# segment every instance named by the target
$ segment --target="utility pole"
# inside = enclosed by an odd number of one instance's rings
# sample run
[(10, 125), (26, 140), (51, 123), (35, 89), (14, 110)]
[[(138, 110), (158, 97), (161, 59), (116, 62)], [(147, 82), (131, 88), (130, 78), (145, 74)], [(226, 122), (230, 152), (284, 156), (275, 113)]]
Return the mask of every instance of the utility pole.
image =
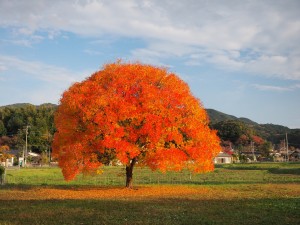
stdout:
[(254, 151), (254, 143), (255, 142), (251, 141), (251, 148), (253, 156), (253, 161), (257, 162), (256, 161), (256, 157)]
[(46, 154), (49, 160), (49, 167), (51, 164), (51, 149), (50, 145), (51, 147), (50, 143), (52, 139), (52, 135), (51, 134), (47, 129), (45, 133), (46, 134), (44, 134), (41, 136), (47, 140), (47, 154)]
[(27, 163), (28, 149), (28, 128), (31, 127), (27, 125), (25, 128), (25, 152), (24, 161), (24, 165), (25, 167)]
[(22, 147), (22, 151), (23, 149), (22, 154), (22, 159), (23, 157), (22, 163), (22, 167), (25, 167), (24, 163), (25, 159), (25, 149), (23, 145)]
[(287, 163), (289, 161), (288, 152), (288, 141), (287, 132), (286, 134), (286, 147), (287, 159)]

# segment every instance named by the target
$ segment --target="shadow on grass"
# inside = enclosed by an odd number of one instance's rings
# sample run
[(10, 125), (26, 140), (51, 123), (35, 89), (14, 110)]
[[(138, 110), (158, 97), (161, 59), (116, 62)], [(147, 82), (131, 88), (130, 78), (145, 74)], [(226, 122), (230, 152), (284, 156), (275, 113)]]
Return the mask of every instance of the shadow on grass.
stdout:
[(157, 185), (161, 184), (162, 185), (231, 185), (250, 184), (271, 184), (269, 183), (276, 184), (281, 184), (296, 183), (300, 183), (300, 180), (276, 180), (269, 178), (267, 178), (263, 180), (236, 180), (228, 178), (224, 178), (224, 180), (218, 181), (205, 180), (199, 181), (178, 182), (177, 183), (175, 182), (172, 183), (168, 182), (161, 182)]
[(300, 175), (300, 168), (271, 168), (267, 170), (270, 171), (268, 172), (275, 174), (287, 174)]
[[(263, 180), (234, 180), (229, 178), (225, 178), (224, 180), (213, 181), (204, 179), (200, 181), (185, 181), (175, 182), (161, 181), (158, 183), (138, 183), (134, 184), (134, 188), (149, 186), (172, 185), (176, 186), (177, 185), (201, 185), (206, 186), (215, 185), (219, 186), (224, 185), (259, 184), (289, 184), (291, 183), (300, 184), (300, 179), (294, 181), (288, 180), (267, 179)], [(0, 186), (0, 190), (27, 190), (39, 188), (51, 188), (63, 190), (86, 190), (90, 189), (103, 190), (107, 190), (122, 189), (126, 188), (125, 185), (82, 185), (78, 184), (72, 185), (63, 185), (41, 184), (36, 184), (32, 185), (26, 184), (7, 184)]]
[(242, 166), (233, 166), (231, 167), (225, 167), (225, 169), (234, 170), (266, 170), (268, 169), (264, 167), (254, 166), (246, 166), (248, 167)]
[(92, 185), (52, 185), (44, 184), (46, 185), (40, 184), (42, 185), (37, 184), (33, 185), (25, 184), (6, 184), (1, 186), (0, 185), (0, 190), (29, 190), (39, 188), (47, 188), (51, 189), (51, 188), (55, 189), (66, 190), (83, 190), (96, 189), (100, 191), (103, 190), (107, 190), (124, 189), (126, 185), (122, 186), (118, 185), (114, 186), (110, 186)]
[(207, 200), (176, 198), (163, 198), (152, 200), (80, 200), (62, 200), (6, 201), (0, 200), (0, 224), (100, 224), (192, 224), (243, 224), (248, 225), (263, 224), (267, 225), (286, 224), (299, 224), (300, 220), (299, 208), (300, 198), (269, 199), (216, 200)]
[(287, 174), (300, 175), (300, 166), (299, 164), (299, 168), (287, 168), (276, 166), (267, 167), (265, 166), (261, 167), (256, 165), (254, 166), (255, 165), (251, 166), (232, 166), (220, 167), (222, 168), (230, 170), (239, 170), (243, 171), (248, 170), (264, 170), (270, 172), (268, 173), (279, 174)]

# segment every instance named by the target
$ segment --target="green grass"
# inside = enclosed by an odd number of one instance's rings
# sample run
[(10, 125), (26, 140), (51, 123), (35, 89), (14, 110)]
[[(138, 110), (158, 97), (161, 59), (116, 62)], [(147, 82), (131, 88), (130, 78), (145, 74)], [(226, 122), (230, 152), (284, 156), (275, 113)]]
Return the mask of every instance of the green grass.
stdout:
[[(147, 190), (147, 187), (154, 187), (155, 191), (162, 187), (178, 189), (183, 187), (199, 190), (205, 189), (207, 192), (195, 194), (148, 197), (134, 197), (134, 194), (139, 190), (132, 190), (133, 197), (122, 197), (114, 196), (110, 198), (100, 198), (94, 199), (90, 198), (72, 199), (72, 197), (64, 199), (38, 199), (30, 200), (26, 199), (0, 200), (0, 224), (16, 225), (21, 224), (148, 224), (241, 224), (249, 225), (260, 224), (272, 225), (291, 224), (300, 224), (300, 163), (259, 163), (255, 164), (234, 164), (217, 166), (214, 172), (203, 174), (190, 174), (187, 170), (179, 173), (171, 172), (167, 173), (153, 172), (146, 168), (134, 168), (134, 185), (142, 190)], [(75, 181), (65, 182), (59, 168), (31, 168), (12, 170), (7, 170), (7, 185), (0, 187), (0, 196), (10, 195), (14, 193), (26, 194), (45, 189), (64, 190), (71, 190), (76, 193), (81, 190), (96, 191), (122, 189), (125, 183), (125, 172), (123, 167), (105, 167), (103, 174), (95, 176), (79, 176)]]
[[(154, 172), (147, 168), (136, 167), (134, 170), (134, 184), (138, 185), (153, 184), (202, 184), (209, 185), (232, 184), (270, 183), (300, 183), (300, 163), (266, 163), (258, 164), (241, 164), (219, 165), (216, 168), (214, 172), (199, 174), (193, 174), (188, 171), (162, 173), (158, 171), (154, 171)], [(17, 185), (73, 185), (120, 186), (125, 185), (125, 168), (121, 166), (119, 167), (103, 167), (103, 174), (95, 175), (80, 175), (73, 181), (65, 183), (60, 168), (32, 168), (9, 170), (7, 172), (6, 180), (8, 184)]]
[(177, 224), (247, 224), (251, 225), (256, 224), (274, 224), (299, 224), (299, 199), (281, 199), (237, 200), (228, 201), (224, 200), (209, 200), (203, 201), (184, 199), (145, 200), (141, 201), (128, 200), (124, 201), (118, 200), (90, 200), (67, 200), (61, 201), (57, 200), (45, 201), (13, 201), (5, 202), (5, 207), (2, 205), (4, 202), (0, 200), (1, 205), (0, 207), (1, 213), (0, 224), (85, 224)]

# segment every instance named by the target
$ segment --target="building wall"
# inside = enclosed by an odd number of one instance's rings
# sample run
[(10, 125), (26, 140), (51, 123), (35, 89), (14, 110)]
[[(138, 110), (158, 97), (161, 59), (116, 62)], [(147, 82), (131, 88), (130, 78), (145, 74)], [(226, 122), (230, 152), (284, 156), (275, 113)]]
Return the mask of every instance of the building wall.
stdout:
[(13, 166), (14, 160), (13, 156), (12, 158), (8, 159), (6, 159), (6, 162), (1, 162), (0, 165), (5, 166), (3, 167), (8, 167)]
[(214, 159), (214, 163), (217, 164), (232, 163), (232, 158), (230, 157), (217, 157)]

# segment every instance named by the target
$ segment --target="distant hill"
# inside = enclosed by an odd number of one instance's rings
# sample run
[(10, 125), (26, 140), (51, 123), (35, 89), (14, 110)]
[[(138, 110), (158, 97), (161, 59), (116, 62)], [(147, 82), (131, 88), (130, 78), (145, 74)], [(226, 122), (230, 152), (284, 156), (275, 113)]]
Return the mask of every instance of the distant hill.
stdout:
[(18, 103), (9, 105), (1, 106), (0, 105), (0, 109), (3, 108), (22, 108), (30, 106), (33, 106), (38, 108), (41, 107), (51, 107), (56, 108), (57, 106), (56, 104), (48, 103), (44, 103), (40, 105), (35, 105), (28, 103)]
[(281, 140), (285, 139), (286, 132), (288, 134), (289, 144), (296, 147), (300, 148), (300, 129), (291, 129), (287, 127), (281, 125), (269, 124), (259, 124), (247, 118), (240, 118), (220, 112), (216, 110), (212, 109), (206, 109), (207, 112), (210, 119), (210, 122), (213, 124), (223, 121), (230, 120), (237, 120), (242, 122), (248, 125), (249, 127), (253, 128), (256, 133), (260, 136), (275, 144), (279, 144)]
[(221, 121), (232, 120), (238, 120), (238, 118), (234, 116), (223, 113), (213, 109), (206, 109), (207, 112), (210, 119), (210, 122), (213, 123), (217, 123)]
[[(246, 124), (254, 130), (256, 134), (268, 140), (275, 144), (281, 143), (279, 142), (284, 139), (287, 132), (289, 137), (289, 141), (290, 145), (300, 148), (300, 129), (290, 129), (287, 127), (281, 125), (267, 124), (259, 124), (247, 118), (242, 118), (244, 117), (239, 118), (235, 116), (223, 113), (213, 109), (206, 109), (207, 112), (210, 119), (211, 124), (217, 123), (221, 121), (232, 120), (237, 120), (242, 122)], [(56, 104), (49, 103), (45, 103), (40, 105), (33, 105), (29, 103), (18, 103), (16, 104), (8, 105), (4, 106), (0, 106), (0, 109), (5, 107), (12, 108), (24, 108), (30, 106), (38, 108), (42, 107), (51, 108), (57, 108)]]
[(0, 106), (0, 108), (20, 108), (25, 107), (33, 105), (29, 103), (17, 103), (15, 104), (8, 105), (2, 106)]
[(39, 107), (49, 107), (52, 108), (50, 107), (56, 108), (58, 105), (50, 103), (43, 103), (43, 104), (36, 106)]
[(206, 109), (207, 112), (209, 116), (211, 124), (212, 123), (217, 123), (221, 121), (232, 120), (237, 120), (245, 123), (249, 125), (257, 125), (259, 124), (247, 118), (242, 118), (244, 117), (239, 118), (235, 116), (226, 114), (213, 109)]

